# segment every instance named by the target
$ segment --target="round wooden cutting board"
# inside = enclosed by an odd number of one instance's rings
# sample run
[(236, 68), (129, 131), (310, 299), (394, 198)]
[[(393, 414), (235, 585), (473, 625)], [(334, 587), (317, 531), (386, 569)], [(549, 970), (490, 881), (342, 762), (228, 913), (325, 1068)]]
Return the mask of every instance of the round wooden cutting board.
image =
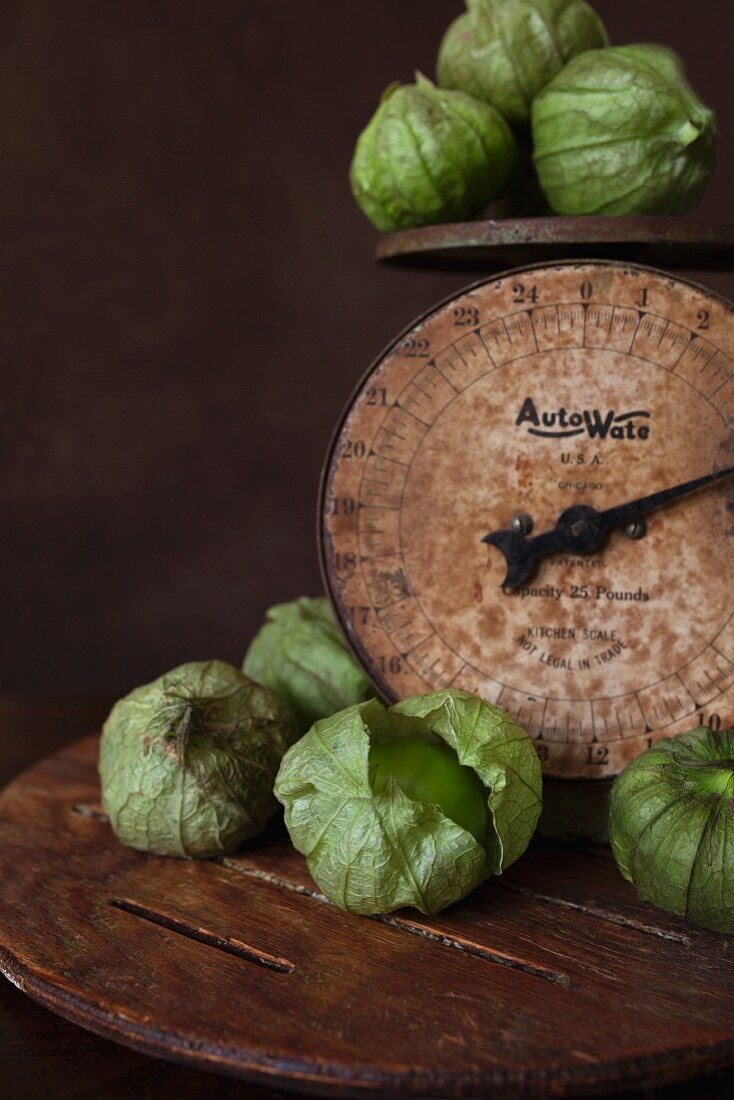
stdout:
[(153, 857), (120, 846), (98, 806), (97, 739), (92, 737), (48, 758), (19, 777), (0, 797), (0, 865), (4, 902), (0, 912), (0, 964), (7, 977), (37, 1001), (86, 1028), (145, 1052), (240, 1077), (322, 1095), (561, 1097), (678, 1081), (734, 1064), (734, 971), (727, 938), (697, 930), (639, 902), (619, 875), (607, 849), (538, 844), (510, 872), (435, 919), (410, 911), (368, 920), (341, 912), (319, 894), (279, 825), (235, 857), (200, 863)]

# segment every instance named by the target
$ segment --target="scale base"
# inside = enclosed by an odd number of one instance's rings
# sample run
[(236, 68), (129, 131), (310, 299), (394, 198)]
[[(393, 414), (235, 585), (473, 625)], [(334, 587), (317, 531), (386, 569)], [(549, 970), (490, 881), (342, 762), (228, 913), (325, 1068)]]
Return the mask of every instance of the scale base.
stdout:
[(562, 780), (543, 778), (543, 810), (538, 827), (538, 835), (549, 839), (605, 845), (609, 843), (608, 816), (608, 802), (613, 781)]

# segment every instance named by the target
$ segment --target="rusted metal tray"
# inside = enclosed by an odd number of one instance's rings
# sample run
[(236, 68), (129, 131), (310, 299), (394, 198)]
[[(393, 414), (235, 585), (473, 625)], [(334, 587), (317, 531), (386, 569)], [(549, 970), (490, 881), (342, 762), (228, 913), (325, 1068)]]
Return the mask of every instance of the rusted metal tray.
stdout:
[(627, 217), (539, 217), (487, 220), (432, 226), (398, 232), (379, 238), (376, 254), (379, 261), (407, 266), (491, 272), (505, 268), (559, 259), (589, 258), (625, 260), (665, 267), (681, 267), (691, 270), (731, 270), (734, 266), (734, 225), (699, 221), (690, 218), (653, 216)]
[(0, 864), (4, 903), (0, 910), (0, 964), (8, 978), (42, 1004), (88, 1029), (151, 1054), (255, 1081), (330, 1096), (562, 1097), (677, 1081), (734, 1064), (734, 970), (727, 938), (694, 929), (640, 903), (618, 874), (607, 848), (581, 849), (539, 843), (506, 875), (435, 919), (409, 911), (374, 920), (345, 915), (319, 894), (279, 826), (232, 858), (196, 863), (148, 856), (119, 846), (97, 804), (96, 737), (79, 742), (25, 772), (0, 796)]

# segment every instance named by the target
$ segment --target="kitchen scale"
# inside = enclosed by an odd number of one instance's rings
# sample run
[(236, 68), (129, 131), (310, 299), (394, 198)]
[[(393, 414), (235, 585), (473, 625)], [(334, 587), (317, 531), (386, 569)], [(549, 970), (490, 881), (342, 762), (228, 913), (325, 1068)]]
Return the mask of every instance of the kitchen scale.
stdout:
[[(354, 392), (330, 448), (319, 507), (322, 559), (329, 592), (351, 646), (385, 699), (453, 686), (475, 691), (516, 716), (534, 737), (546, 774), (545, 792), (571, 790), (570, 830), (593, 835), (604, 827), (597, 794), (630, 758), (657, 738), (704, 721), (714, 729), (734, 719), (734, 599), (731, 586), (734, 483), (720, 474), (734, 464), (734, 313), (725, 301), (688, 280), (637, 263), (662, 254), (663, 262), (722, 266), (732, 260), (734, 227), (696, 227), (685, 221), (559, 219), (417, 230), (380, 242), (383, 258), (493, 268), (504, 261), (525, 265), (467, 287), (414, 322), (383, 352)], [(406, 910), (368, 920), (342, 912), (319, 893), (278, 823), (231, 857), (193, 862), (152, 856), (119, 845), (98, 802), (97, 737), (75, 743), (24, 772), (0, 794), (0, 970), (36, 1001), (90, 1030), (153, 1055), (275, 1087), (333, 1097), (494, 1097), (500, 1100), (597, 1095), (682, 1081), (734, 1067), (730, 938), (695, 928), (640, 901), (604, 846), (538, 839), (510, 870), (434, 918)], [(679, 487), (713, 476), (717, 479), (680, 494)]]
[(611, 779), (654, 741), (704, 724), (716, 730), (734, 721), (734, 316), (732, 304), (689, 280), (647, 265), (728, 268), (734, 259), (734, 227), (698, 225), (679, 218), (550, 218), (462, 224), (407, 231), (382, 240), (378, 258), (404, 263), (473, 267), (492, 272), (507, 262), (524, 264), (462, 289), (409, 324), (374, 362), (350, 399), (330, 447), (321, 490), (320, 545), (327, 591), (353, 652), (385, 701), (450, 688), (473, 692), (509, 713), (532, 734), (545, 772), (543, 832), (605, 840), (607, 795)]

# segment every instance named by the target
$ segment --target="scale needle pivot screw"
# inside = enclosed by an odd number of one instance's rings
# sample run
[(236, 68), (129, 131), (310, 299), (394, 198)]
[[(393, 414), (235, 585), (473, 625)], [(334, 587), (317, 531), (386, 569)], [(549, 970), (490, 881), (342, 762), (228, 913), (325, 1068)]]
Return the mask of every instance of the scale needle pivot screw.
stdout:
[(511, 519), (509, 525), (509, 529), (518, 534), (526, 536), (530, 534), (534, 527), (534, 522), (531, 516), (526, 513), (517, 513)]
[(641, 519), (631, 522), (625, 529), (625, 533), (628, 538), (636, 541), (642, 539), (647, 533), (647, 525), (645, 521)]

